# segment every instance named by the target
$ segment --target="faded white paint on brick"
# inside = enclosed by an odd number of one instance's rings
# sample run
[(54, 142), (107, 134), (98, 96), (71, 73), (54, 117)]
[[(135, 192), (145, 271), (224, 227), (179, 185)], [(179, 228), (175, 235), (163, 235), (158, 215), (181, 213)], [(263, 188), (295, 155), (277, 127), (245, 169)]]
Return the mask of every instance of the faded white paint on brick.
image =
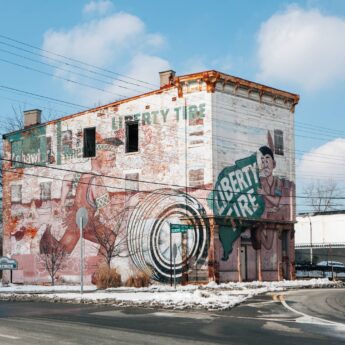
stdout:
[[(17, 258), (20, 263), (20, 271), (26, 281), (40, 282), (46, 279), (46, 275), (38, 263), (42, 242), (47, 240), (66, 245), (71, 256), (75, 258), (75, 263), (60, 275), (66, 279), (74, 280), (78, 273), (79, 237), (72, 231), (77, 231), (73, 217), (78, 208), (87, 206), (91, 221), (106, 231), (113, 228), (123, 212), (127, 214), (116, 239), (127, 238), (127, 246), (123, 249), (126, 258), (115, 258), (113, 262), (125, 279), (133, 272), (142, 270), (150, 273), (156, 280), (169, 281), (171, 270), (169, 255), (169, 223), (193, 224), (194, 228), (185, 235), (174, 235), (173, 240), (179, 247), (177, 271), (180, 281), (234, 280), (241, 279), (238, 269), (238, 249), (241, 245), (241, 237), (234, 241), (234, 247), (227, 261), (222, 263), (221, 252), (226, 250), (226, 244), (221, 243), (218, 233), (221, 226), (213, 218), (212, 192), (223, 169), (234, 165), (237, 160), (251, 155), (264, 145), (268, 145), (268, 130), (274, 139), (274, 129), (282, 130), (284, 134), (284, 156), (275, 155), (276, 164), (275, 175), (294, 184), (294, 150), (292, 101), (248, 91), (246, 87), (234, 88), (231, 84), (218, 83), (212, 93), (209, 83), (193, 77), (189, 82), (142, 97), (114, 104), (50, 123), (40, 133), (40, 150), (51, 142), (43, 167), (32, 166), (23, 169), (24, 175), (6, 172), (4, 180), (5, 230), (4, 254)], [(139, 151), (126, 154), (124, 144), (119, 146), (119, 140), (126, 142), (124, 126), (126, 118), (139, 121)], [(100, 260), (97, 254), (100, 247), (92, 237), (92, 228), (87, 228), (86, 233), (86, 274), (90, 280)], [(83, 158), (83, 130), (89, 127), (96, 127), (96, 141), (98, 149), (96, 158)], [(270, 267), (272, 272), (278, 272), (281, 264), (281, 239), (275, 228), (274, 237), (262, 259), (273, 253), (277, 259)], [(28, 136), (39, 135), (29, 129), (20, 136), (8, 135), (5, 145), (7, 159), (11, 159), (11, 142), (19, 141), (25, 151), (31, 153), (31, 148), (26, 146)], [(139, 174), (138, 192), (126, 189), (126, 175)], [(40, 200), (42, 183), (51, 183), (51, 200)], [(23, 200), (11, 199), (11, 186), (21, 186)], [(196, 110), (200, 112), (193, 118), (185, 120), (182, 113)], [(107, 140), (115, 138), (118, 142), (106, 150)], [(254, 241), (250, 228), (254, 223), (242, 230)], [(258, 249), (251, 249), (247, 256), (255, 258)], [(270, 223), (269, 212), (266, 208), (263, 218)], [(277, 273), (267, 274), (267, 279), (277, 278)], [(108, 167), (106, 161), (107, 157), (113, 157)], [(44, 136), (48, 139), (42, 147), (42, 140)], [(279, 218), (279, 221), (292, 221), (288, 219)]]

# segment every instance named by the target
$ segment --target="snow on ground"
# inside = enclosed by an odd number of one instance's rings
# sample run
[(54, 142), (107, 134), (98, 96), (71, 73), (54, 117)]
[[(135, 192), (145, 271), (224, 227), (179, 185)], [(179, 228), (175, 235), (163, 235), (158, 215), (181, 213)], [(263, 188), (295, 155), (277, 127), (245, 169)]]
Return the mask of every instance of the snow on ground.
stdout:
[(80, 295), (80, 286), (67, 286), (69, 285), (51, 287), (47, 286), (11, 285), (7, 287), (0, 285), (0, 299), (32, 300), (34, 299), (58, 302), (83, 303), (98, 303), (111, 304), (119, 306), (139, 306), (169, 308), (173, 309), (200, 308), (211, 310), (222, 310), (229, 309), (256, 295), (268, 292), (281, 291), (288, 289), (334, 287), (340, 286), (340, 282), (332, 282), (327, 279), (311, 279), (309, 280), (303, 280), (272, 282), (225, 283), (219, 285), (213, 282), (206, 285), (196, 286), (197, 285), (178, 286), (175, 291), (173, 287), (166, 285), (153, 285), (147, 288), (115, 288), (104, 290), (98, 290), (93, 286), (86, 286), (84, 289), (84, 294)]

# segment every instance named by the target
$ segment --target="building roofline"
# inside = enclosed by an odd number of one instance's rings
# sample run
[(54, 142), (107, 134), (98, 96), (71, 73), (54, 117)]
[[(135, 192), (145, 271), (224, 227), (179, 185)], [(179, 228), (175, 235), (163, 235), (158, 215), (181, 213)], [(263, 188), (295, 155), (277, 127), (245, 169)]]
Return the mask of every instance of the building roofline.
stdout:
[(232, 83), (237, 84), (240, 86), (245, 86), (251, 89), (257, 89), (266, 92), (270, 93), (273, 95), (280, 96), (294, 100), (297, 104), (299, 100), (299, 95), (294, 93), (288, 92), (262, 84), (237, 77), (221, 72), (214, 70), (209, 70), (207, 71), (189, 74), (177, 77), (181, 81), (187, 81), (195, 79), (206, 79), (207, 77), (211, 77), (216, 78), (217, 81), (234, 82)]
[(2, 138), (4, 139), (16, 133), (28, 131), (43, 126), (56, 123), (80, 116), (90, 112), (94, 112), (111, 107), (114, 107), (135, 100), (149, 96), (162, 93), (173, 88), (181, 88), (181, 85), (195, 80), (199, 80), (213, 85), (218, 82), (228, 83), (232, 83), (238, 86), (246, 87), (250, 90), (257, 90), (260, 94), (265, 93), (291, 100), (293, 104), (293, 106), (297, 104), (299, 100), (299, 95), (274, 88), (261, 84), (213, 70), (208, 70), (203, 72), (193, 73), (175, 77), (171, 84), (163, 86), (158, 89), (116, 101), (100, 106), (92, 108), (56, 119), (52, 120), (15, 131), (3, 134)]

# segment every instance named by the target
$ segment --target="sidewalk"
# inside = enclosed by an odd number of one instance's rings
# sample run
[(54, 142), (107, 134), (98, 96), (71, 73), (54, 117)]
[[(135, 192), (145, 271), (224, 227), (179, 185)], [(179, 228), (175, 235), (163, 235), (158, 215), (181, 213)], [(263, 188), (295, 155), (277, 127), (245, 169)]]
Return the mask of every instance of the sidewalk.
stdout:
[(68, 285), (51, 287), (49, 286), (23, 286), (12, 285), (5, 287), (0, 285), (0, 300), (34, 301), (33, 300), (43, 301), (73, 303), (96, 303), (123, 306), (134, 306), (155, 307), (173, 309), (192, 309), (223, 310), (230, 309), (235, 306), (256, 295), (268, 292), (281, 291), (289, 289), (342, 287), (344, 285), (340, 282), (333, 282), (326, 279), (309, 279), (311, 280), (292, 281), (270, 282), (230, 283), (222, 284), (210, 283), (206, 285), (198, 286), (193, 285), (181, 286), (177, 286), (176, 290), (170, 286), (162, 285), (153, 285), (147, 288), (112, 288), (105, 290), (97, 290), (95, 286), (88, 286), (84, 287), (84, 293), (80, 294), (80, 287)]

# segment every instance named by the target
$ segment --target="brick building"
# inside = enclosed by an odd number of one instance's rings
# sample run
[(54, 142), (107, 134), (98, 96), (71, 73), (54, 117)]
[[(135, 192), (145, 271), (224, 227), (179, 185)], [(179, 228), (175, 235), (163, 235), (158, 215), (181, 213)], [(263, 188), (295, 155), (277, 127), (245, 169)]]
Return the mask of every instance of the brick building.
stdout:
[[(172, 274), (172, 248), (176, 245), (176, 275), (182, 283), (214, 281), (273, 280), (294, 278), (294, 237), (295, 205), (294, 110), (299, 96), (215, 71), (208, 71), (177, 77), (173, 71), (160, 72), (161, 89), (41, 124), (39, 110), (25, 112), (25, 129), (4, 135), (4, 185), (3, 202), (4, 224), (4, 254), (18, 260), (19, 268), (14, 275), (14, 281), (37, 283), (48, 280), (47, 274), (40, 263), (41, 254), (48, 245), (62, 245), (69, 253), (66, 267), (59, 275), (62, 281), (77, 281), (79, 273), (80, 238), (75, 215), (81, 207), (88, 212), (88, 222), (84, 228), (83, 241), (85, 248), (85, 274), (88, 280), (102, 259), (100, 237), (106, 235), (116, 246), (116, 256), (111, 263), (118, 268), (124, 279), (134, 272), (145, 271), (158, 281), (169, 282)], [(188, 225), (183, 232), (171, 232), (171, 224), (182, 231), (182, 225)]]

